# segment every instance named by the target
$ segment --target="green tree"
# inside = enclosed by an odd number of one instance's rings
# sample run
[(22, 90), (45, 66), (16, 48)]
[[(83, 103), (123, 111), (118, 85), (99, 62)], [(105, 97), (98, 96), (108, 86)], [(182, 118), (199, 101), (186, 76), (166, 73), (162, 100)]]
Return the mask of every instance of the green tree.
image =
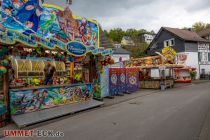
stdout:
[(193, 31), (198, 32), (202, 31), (202, 30), (206, 29), (207, 25), (206, 23), (201, 22), (198, 22), (194, 23), (192, 27), (193, 29)]
[(131, 56), (135, 58), (143, 57), (146, 56), (146, 51), (149, 45), (146, 43), (138, 43), (138, 44), (132, 47), (129, 46), (125, 47), (125, 49), (131, 52)]
[(148, 44), (144, 43), (141, 43), (140, 40), (140, 34), (145, 33), (154, 33), (154, 31), (152, 31), (150, 32), (144, 29), (138, 29), (140, 30), (134, 29), (128, 29), (125, 31), (120, 28), (114, 28), (116, 29), (111, 29), (109, 32), (105, 30), (104, 32), (111, 41), (114, 42), (121, 43), (122, 38), (125, 36), (129, 36), (133, 40), (135, 45), (133, 46), (123, 46), (121, 47), (131, 52), (132, 57), (141, 57), (146, 56), (146, 49), (148, 48)]
[(110, 30), (110, 31), (108, 35), (109, 39), (110, 39), (114, 42), (120, 43), (122, 39), (125, 34), (125, 33), (121, 28), (118, 28), (114, 29)]
[(210, 23), (206, 24), (206, 29), (209, 29), (210, 28), (210, 24), (208, 24)]

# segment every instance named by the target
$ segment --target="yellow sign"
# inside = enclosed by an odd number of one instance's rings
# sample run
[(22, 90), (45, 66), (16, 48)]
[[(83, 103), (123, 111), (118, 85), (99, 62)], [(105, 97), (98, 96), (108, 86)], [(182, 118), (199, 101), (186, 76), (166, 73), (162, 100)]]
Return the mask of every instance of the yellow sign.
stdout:
[(177, 53), (176, 52), (173, 48), (169, 47), (166, 47), (162, 49), (162, 55), (167, 59), (165, 60), (170, 61), (174, 60), (175, 57)]

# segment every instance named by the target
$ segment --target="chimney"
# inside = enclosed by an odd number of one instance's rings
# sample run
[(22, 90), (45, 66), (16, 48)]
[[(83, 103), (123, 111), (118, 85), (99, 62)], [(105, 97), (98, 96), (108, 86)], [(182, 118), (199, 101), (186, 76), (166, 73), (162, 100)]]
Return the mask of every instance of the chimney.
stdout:
[(192, 28), (188, 28), (187, 30), (192, 32), (194, 30)]

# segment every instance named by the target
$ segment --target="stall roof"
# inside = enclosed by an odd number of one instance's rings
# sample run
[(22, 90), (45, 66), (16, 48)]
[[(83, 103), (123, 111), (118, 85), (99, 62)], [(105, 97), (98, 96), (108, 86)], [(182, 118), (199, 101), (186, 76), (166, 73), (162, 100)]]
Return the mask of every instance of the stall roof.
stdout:
[(156, 65), (142, 66), (136, 66), (137, 68), (144, 69), (148, 69), (157, 68), (155, 69), (163, 67), (168, 68), (182, 68), (185, 66), (183, 65), (171, 64), (168, 64), (164, 65)]

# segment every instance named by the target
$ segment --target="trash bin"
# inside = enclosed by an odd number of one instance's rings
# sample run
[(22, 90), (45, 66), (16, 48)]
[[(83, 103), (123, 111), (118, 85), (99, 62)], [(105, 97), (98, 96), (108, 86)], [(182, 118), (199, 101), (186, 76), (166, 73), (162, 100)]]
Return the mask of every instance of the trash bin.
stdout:
[(164, 80), (162, 80), (160, 81), (160, 85), (161, 91), (167, 90), (166, 89), (166, 85)]

